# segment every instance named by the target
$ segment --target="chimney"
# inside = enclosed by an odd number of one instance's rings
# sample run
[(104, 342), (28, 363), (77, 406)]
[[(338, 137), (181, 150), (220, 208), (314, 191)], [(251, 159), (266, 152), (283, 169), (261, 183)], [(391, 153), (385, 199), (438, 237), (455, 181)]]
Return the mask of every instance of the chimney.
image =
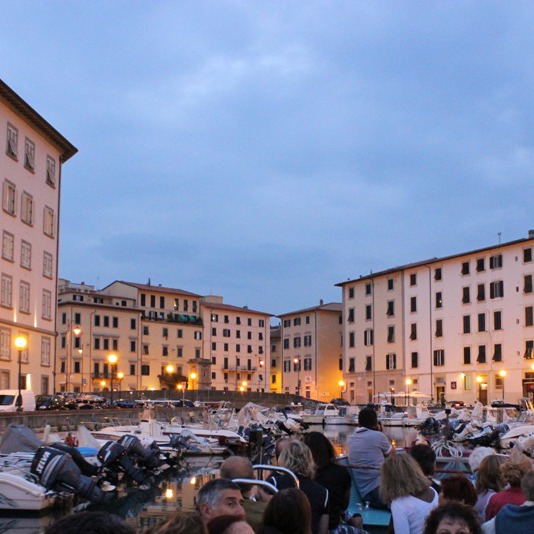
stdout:
[(534, 229), (530, 229), (528, 233), (528, 237), (530, 238), (534, 238)]
[(323, 306), (324, 302), (323, 299), (320, 299), (320, 306)]

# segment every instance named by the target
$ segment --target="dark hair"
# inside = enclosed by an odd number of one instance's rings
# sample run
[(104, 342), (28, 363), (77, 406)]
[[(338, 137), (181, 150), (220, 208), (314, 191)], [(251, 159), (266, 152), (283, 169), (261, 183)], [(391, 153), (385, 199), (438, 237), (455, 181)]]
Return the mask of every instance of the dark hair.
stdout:
[(221, 491), (229, 489), (240, 491), (240, 487), (235, 483), (228, 479), (218, 478), (220, 479), (214, 479), (209, 481), (205, 484), (200, 489), (197, 495), (196, 502), (197, 508), (199, 508), (201, 504), (205, 503), (212, 507), (216, 505), (217, 500)]
[(477, 515), (472, 507), (456, 502), (448, 502), (434, 509), (427, 517), (423, 534), (435, 534), (437, 531), (440, 524), (444, 519), (459, 520), (464, 522), (469, 529), (470, 534), (482, 534), (482, 530), (479, 524)]
[(59, 531), (62, 534), (79, 534), (82, 532), (85, 534), (135, 534), (135, 530), (126, 524), (123, 518), (107, 512), (98, 512), (85, 512), (73, 513), (62, 518), (48, 527), (44, 534), (57, 534)]
[(309, 501), (305, 494), (301, 490), (294, 488), (290, 488), (277, 492), (271, 499), (264, 513), (264, 526), (261, 533), (265, 534), (277, 532), (281, 534), (311, 534), (311, 509)]
[(208, 534), (222, 534), (232, 525), (238, 522), (245, 522), (245, 520), (241, 517), (233, 515), (223, 515), (214, 518), (209, 522), (207, 526)]
[(332, 463), (335, 463), (336, 456), (333, 446), (329, 439), (322, 433), (315, 431), (310, 432), (302, 435), (302, 440), (310, 449), (316, 466), (320, 469)]
[(179, 511), (172, 515), (164, 522), (152, 528), (148, 531), (151, 534), (207, 534), (207, 529), (198, 513)]
[(477, 494), (474, 486), (470, 480), (466, 476), (457, 474), (459, 475), (452, 475), (446, 478), (441, 481), (441, 494), (444, 499), (450, 501), (456, 501), (467, 505), (474, 506), (477, 501)]
[(416, 444), (411, 448), (410, 452), (411, 456), (415, 459), (420, 466), (423, 472), (427, 476), (431, 476), (434, 472), (436, 457), (434, 450), (428, 445), (424, 444)]
[(358, 423), (360, 427), (364, 427), (370, 429), (376, 429), (378, 422), (377, 414), (375, 410), (368, 407), (366, 407), (359, 411), (358, 418)]

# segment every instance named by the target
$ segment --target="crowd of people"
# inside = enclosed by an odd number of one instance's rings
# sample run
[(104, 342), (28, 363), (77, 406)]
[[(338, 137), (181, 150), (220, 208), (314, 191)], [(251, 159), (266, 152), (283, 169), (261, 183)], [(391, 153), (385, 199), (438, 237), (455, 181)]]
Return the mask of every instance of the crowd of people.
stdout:
[[(348, 439), (348, 467), (338, 465), (332, 443), (321, 432), (309, 432), (298, 437), (279, 440), (276, 445), (273, 472), (263, 481), (256, 481), (252, 463), (246, 457), (234, 456), (224, 461), (220, 469), (220, 477), (209, 481), (198, 492), (195, 512), (178, 512), (165, 522), (151, 529), (149, 534), (365, 534), (361, 514), (349, 515), (348, 510), (353, 479), (363, 502), (373, 508), (391, 510), (390, 534), (534, 534), (534, 473), (531, 460), (515, 449), (509, 456), (501, 456), (490, 450), (476, 462), (471, 479), (461, 474), (454, 474), (439, 481), (434, 478), (436, 455), (427, 443), (415, 444), (408, 452), (397, 452), (379, 428), (376, 413), (372, 408), (363, 408), (359, 414), (359, 426)], [(105, 519), (100, 512), (85, 512), (63, 518), (49, 529), (46, 533), (129, 534), (134, 532), (116, 516)]]

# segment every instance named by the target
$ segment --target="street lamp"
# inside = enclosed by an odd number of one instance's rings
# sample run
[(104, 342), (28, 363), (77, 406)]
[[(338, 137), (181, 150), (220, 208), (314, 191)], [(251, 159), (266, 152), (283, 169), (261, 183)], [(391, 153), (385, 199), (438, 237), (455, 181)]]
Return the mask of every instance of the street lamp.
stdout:
[(481, 403), (482, 391), (482, 386), (483, 378), (482, 376), (478, 376), (476, 377), (476, 381), (478, 384), (478, 399)]
[(296, 392), (297, 396), (300, 396), (300, 359), (295, 357), (293, 361), (297, 369), (297, 383)]
[[(260, 358), (259, 362), (259, 366), (261, 370), (262, 374), (264, 374), (264, 367), (265, 363), (264, 359)], [(261, 385), (259, 377), (259, 374), (258, 376), (258, 388), (260, 391), (261, 394)], [(264, 378), (266, 385), (266, 375)], [(266, 387), (265, 388), (266, 390)]]
[(122, 390), (122, 380), (124, 377), (124, 373), (122, 372), (118, 372), (117, 375), (117, 377), (119, 381), (119, 394)]
[(507, 373), (505, 369), (499, 371), (499, 376), (501, 377), (502, 381), (502, 399), (504, 402), (505, 390), (504, 386), (505, 382), (505, 377)]
[(78, 338), (82, 332), (82, 330), (79, 325), (75, 325), (73, 329), (69, 322), (69, 331), (70, 337), (69, 350), (67, 356), (66, 376), (65, 385), (65, 390), (68, 394), (69, 388), (69, 383), (70, 375), (72, 371), (73, 347), (73, 334)]
[(115, 354), (110, 354), (107, 359), (111, 366), (110, 383), (110, 387), (111, 393), (110, 402), (113, 403), (113, 381), (114, 375), (116, 372), (116, 368), (118, 360), (118, 356)]
[(405, 381), (407, 392), (407, 403), (408, 407), (410, 403), (410, 386), (411, 386), (413, 382), (411, 378), (407, 378)]
[(184, 400), (185, 396), (185, 389), (183, 383), (181, 383), (177, 385), (177, 389), (182, 391), (182, 401)]
[[(170, 375), (173, 373), (174, 373), (175, 368), (174, 367), (172, 364), (168, 364), (165, 368), (165, 372)], [(170, 397), (170, 387), (167, 383), (169, 394), (169, 399)], [(166, 398), (166, 393), (165, 396)]]
[(343, 380), (339, 380), (338, 384), (340, 388), (340, 398), (343, 399), (343, 389), (345, 385), (345, 382)]
[(22, 375), (21, 371), (22, 353), (27, 346), (28, 342), (25, 336), (20, 335), (15, 338), (14, 342), (16, 347), (18, 351), (18, 396), (16, 401), (17, 411), (22, 411), (22, 404), (23, 404), (21, 391), (21, 387)]
[[(191, 372), (189, 376), (192, 382), (192, 388), (194, 391), (194, 380), (197, 379), (197, 375), (196, 372)], [(198, 398), (198, 392), (196, 392), (195, 396), (197, 400)]]

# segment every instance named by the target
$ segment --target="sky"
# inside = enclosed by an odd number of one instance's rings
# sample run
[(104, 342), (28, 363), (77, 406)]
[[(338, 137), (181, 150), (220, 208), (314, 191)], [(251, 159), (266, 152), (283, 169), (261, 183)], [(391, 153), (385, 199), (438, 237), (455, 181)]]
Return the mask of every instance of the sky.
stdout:
[(101, 288), (116, 280), (160, 284), (204, 295), (223, 295), (225, 303), (252, 308), (276, 315), (342, 299), (336, 283), (403, 264), (463, 252), (525, 237), (534, 225), (534, 3), (529, 1), (341, 0), (337, 1), (169, 0), (45, 0), (0, 0), (0, 77), (80, 150), (63, 168), (59, 276)]

